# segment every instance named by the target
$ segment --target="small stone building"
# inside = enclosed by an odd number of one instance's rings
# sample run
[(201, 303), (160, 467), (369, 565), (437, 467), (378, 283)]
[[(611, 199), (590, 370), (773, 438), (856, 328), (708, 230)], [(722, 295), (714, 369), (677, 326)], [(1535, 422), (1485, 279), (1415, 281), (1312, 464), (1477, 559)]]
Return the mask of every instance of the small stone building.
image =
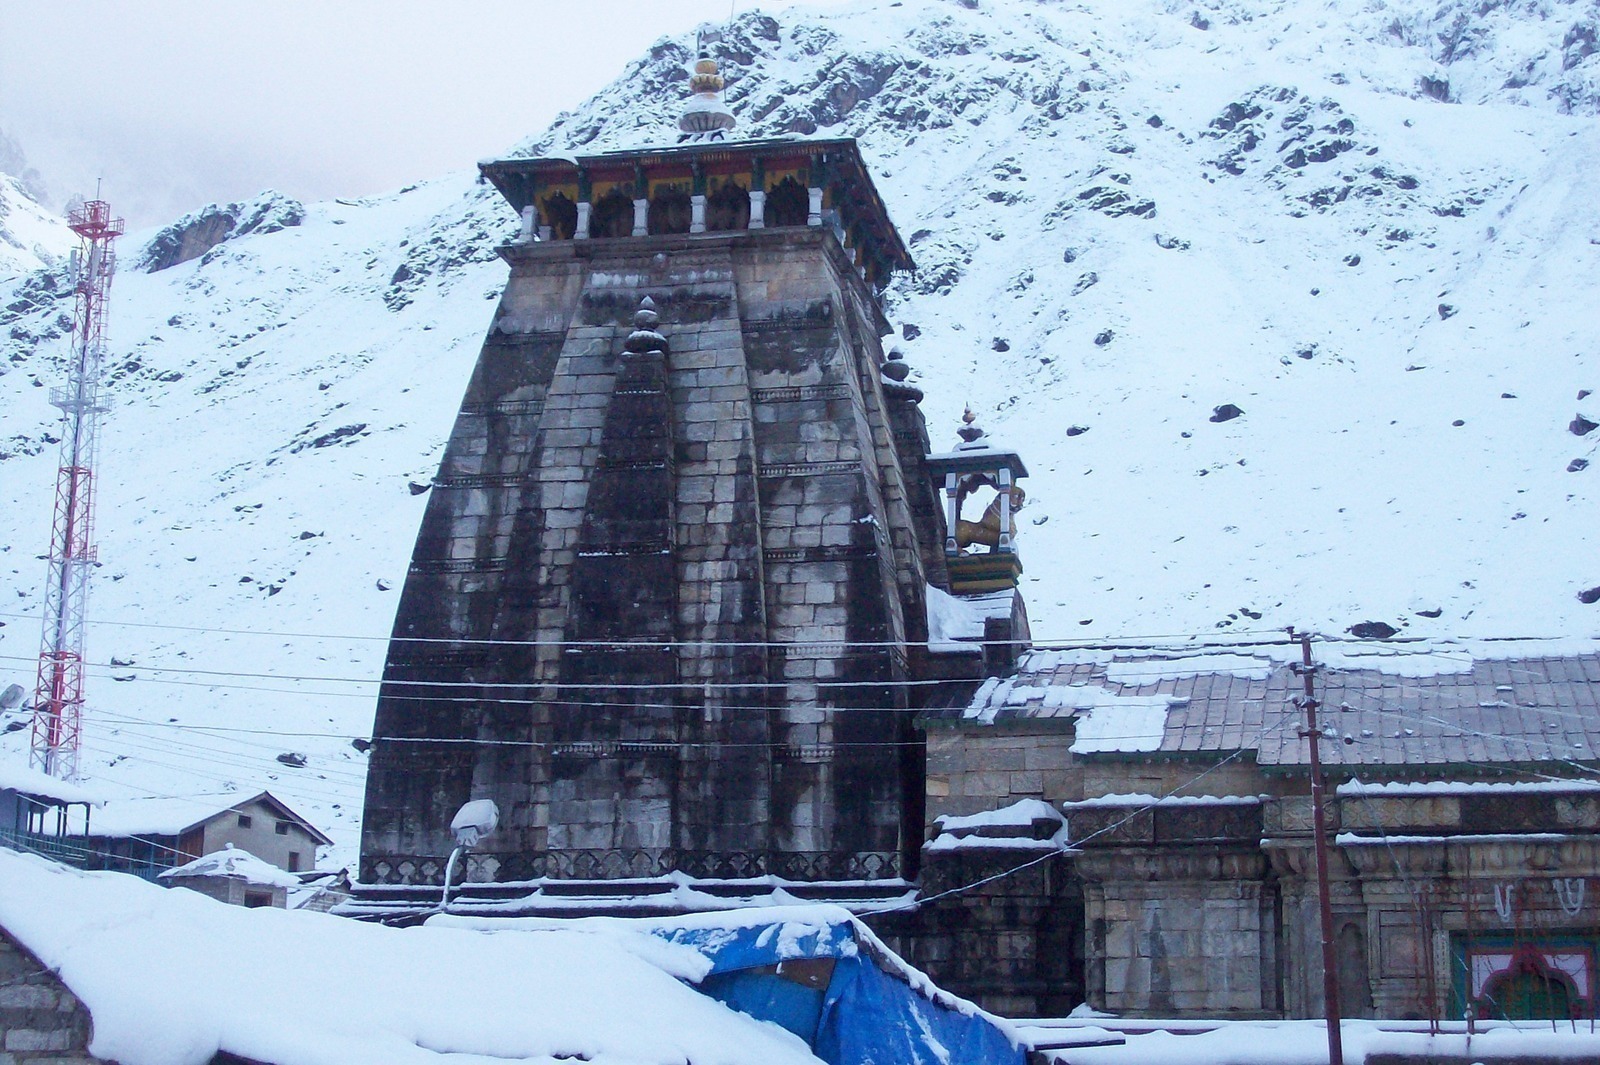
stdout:
[[(1285, 660), (1294, 649), (1261, 647), (1219, 655), (1105, 651), (1032, 652), (1013, 677), (988, 681), (963, 704), (927, 713), (929, 826), (1024, 800), (1064, 812), (1068, 844), (1052, 861), (986, 888), (990, 904), (1041, 913), (1023, 924), (1081, 928), (1082, 999), (1094, 1008), (1139, 1016), (1320, 1017), (1324, 1007), (1310, 805), (1302, 678)], [(1330, 647), (1336, 665), (1315, 674), (1330, 804), (1332, 900), (1343, 1016), (1405, 1018), (1594, 1018), (1600, 953), (1600, 848), (1600, 656), (1480, 660), (1379, 646), (1362, 655)], [(990, 998), (981, 980), (1002, 983), (1015, 966), (992, 951), (991, 971), (946, 981), (1004, 1007), (1015, 999)], [(976, 865), (951, 876), (930, 848), (923, 886), (975, 877)], [(1019, 864), (1003, 850), (974, 850), (971, 842), (949, 854), (1002, 867)]]
[(72, 821), (72, 842), (88, 851), (87, 867), (113, 869), (154, 879), (162, 872), (233, 845), (291, 873), (314, 867), (318, 848), (333, 843), (328, 836), (271, 793), (265, 791), (247, 798), (232, 794), (178, 798), (129, 799), (109, 801), (82, 821)]
[(160, 873), (159, 880), (168, 887), (193, 890), (225, 903), (253, 908), (268, 907), (282, 909), (287, 907), (289, 892), (303, 886), (300, 878), (228, 843), (222, 850)]

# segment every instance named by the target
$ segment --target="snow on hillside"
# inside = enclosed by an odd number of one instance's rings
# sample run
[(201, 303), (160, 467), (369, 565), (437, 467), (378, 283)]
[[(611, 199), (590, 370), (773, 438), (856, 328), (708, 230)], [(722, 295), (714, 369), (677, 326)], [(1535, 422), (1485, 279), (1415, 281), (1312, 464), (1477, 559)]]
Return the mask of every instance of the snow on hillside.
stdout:
[[(107, 391), (116, 398), (102, 425), (97, 528), (101, 564), (91, 596), (90, 656), (92, 721), (85, 736), (83, 771), (133, 797), (270, 788), (344, 845), (337, 858), (353, 859), (365, 758), (349, 741), (368, 733), (387, 633), (425, 499), (408, 488), (433, 474), (504, 275), (492, 249), (504, 238), (485, 189), (458, 175), (373, 201), (297, 206), (272, 193), (238, 213), (249, 219), (262, 205), (300, 223), (264, 226), (153, 274), (134, 266), (155, 232), (128, 234), (114, 286)], [(8, 420), (0, 445), (5, 533), (0, 538), (0, 582), (8, 586), (0, 612), (0, 676), (31, 686), (56, 454), (46, 387), (60, 376), (70, 298), (36, 278), (22, 293), (39, 307), (13, 324), (39, 352), (0, 379)], [(14, 758), (26, 749), (27, 731), (0, 736)], [(278, 756), (306, 755), (304, 768), (278, 762)], [(356, 639), (303, 638), (308, 632)]]
[[(38, 189), (36, 172), (25, 168), (25, 160), (12, 142), (0, 130), (0, 292), (29, 273), (51, 264), (65, 256), (75, 240), (63, 218), (43, 205), (34, 194)], [(14, 166), (17, 172), (7, 169)]]
[[(1600, 572), (1591, 543), (1600, 405), (1600, 163), (1600, 3), (1245, 0), (1044, 3), (1037, 0), (882, 0), (835, 12), (743, 13), (713, 41), (744, 135), (856, 135), (921, 269), (890, 292), (896, 342), (919, 372), (935, 444), (950, 443), (963, 403), (1031, 466), (1021, 542), (1034, 632), (1044, 640), (1263, 630), (1299, 623), (1333, 636), (1366, 621), (1422, 637), (1593, 636), (1600, 626)], [(270, 787), (353, 850), (364, 761), (349, 741), (367, 732), (387, 633), (425, 497), (410, 491), (431, 476), (505, 272), (492, 249), (515, 225), (493, 193), (463, 174), (366, 201), (294, 206), (276, 195), (191, 216), (175, 234), (129, 234), (114, 291), (112, 410), (103, 423), (100, 574), (93, 596), (94, 715), (85, 769), (130, 794)], [(52, 275), (35, 274), (0, 295), (0, 603), (0, 674), (31, 680), (55, 457), (44, 385), (59, 383), (68, 303)], [(686, 40), (662, 40), (609, 87), (520, 151), (591, 150), (666, 141), (685, 89)], [(0, 754), (25, 749), (22, 730), (0, 737)], [(133, 268), (158, 243), (165, 270)]]

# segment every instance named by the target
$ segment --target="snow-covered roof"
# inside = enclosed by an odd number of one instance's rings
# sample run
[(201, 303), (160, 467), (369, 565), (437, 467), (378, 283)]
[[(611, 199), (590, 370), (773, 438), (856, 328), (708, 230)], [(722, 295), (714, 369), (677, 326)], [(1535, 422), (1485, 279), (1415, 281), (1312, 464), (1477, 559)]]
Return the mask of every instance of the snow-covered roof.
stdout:
[(932, 585), (925, 585), (925, 600), (929, 631), (929, 650), (938, 653), (971, 652), (982, 653), (985, 623), (989, 618), (1010, 618), (1015, 610), (1016, 591), (1012, 589), (972, 596), (956, 596)]
[(302, 879), (248, 852), (228, 844), (225, 848), (159, 874), (160, 878), (218, 877), (242, 880), (248, 884), (298, 890), (302, 885)]
[[(327, 836), (270, 793), (265, 791), (250, 795), (232, 792), (187, 796), (123, 799), (107, 801), (89, 820), (89, 833), (95, 837), (164, 836), (180, 835), (220, 815), (242, 809), (259, 801), (275, 808), (324, 844), (331, 842)], [(83, 828), (81, 820), (73, 818), (73, 831), (82, 833)]]
[(31, 856), (0, 851), (0, 923), (84, 1001), (94, 1021), (90, 1053), (128, 1065), (202, 1065), (220, 1051), (275, 1065), (415, 1065), (563, 1059), (665, 1065), (817, 1065), (801, 1039), (725, 1007), (682, 982), (702, 978), (709, 965), (698, 951), (618, 928), (517, 930), (498, 933), (434, 926), (399, 929), (316, 913), (227, 906), (195, 892), (165, 890), (128, 875), (74, 871)]
[[(940, 832), (923, 847), (928, 851), (942, 851), (973, 848), (1031, 850), (1061, 850), (1067, 846), (1066, 820), (1049, 804), (1039, 799), (1022, 799), (1002, 808), (969, 815), (943, 815), (935, 819)], [(1038, 822), (1054, 826), (1050, 836), (1041, 839), (1034, 836)]]
[(11, 790), (35, 799), (72, 804), (98, 804), (103, 801), (99, 795), (79, 785), (57, 779), (28, 766), (12, 762), (0, 762), (0, 790)]
[[(1323, 760), (1330, 764), (1378, 766), (1585, 764), (1600, 762), (1600, 655), (1586, 654), (1484, 659), (1463, 648), (1348, 644), (1317, 644), (1314, 688), (1322, 710), (1319, 724), (1340, 741), (1323, 744)], [(1299, 648), (1277, 644), (1181, 651), (1052, 650), (1028, 653), (1013, 677), (988, 679), (960, 704), (927, 712), (928, 720), (975, 725), (1058, 718), (1076, 723), (1075, 753), (1143, 752), (1182, 753), (1252, 751), (1261, 766), (1300, 766), (1307, 760), (1306, 743), (1295, 727), (1304, 719), (1296, 701), (1304, 693), (1303, 678), (1293, 671)]]
[(967, 815), (941, 815), (934, 820), (945, 831), (979, 830), (987, 828), (1012, 827), (1031, 827), (1036, 820), (1061, 821), (1061, 816), (1049, 803), (1036, 799), (1022, 799), (999, 809)]

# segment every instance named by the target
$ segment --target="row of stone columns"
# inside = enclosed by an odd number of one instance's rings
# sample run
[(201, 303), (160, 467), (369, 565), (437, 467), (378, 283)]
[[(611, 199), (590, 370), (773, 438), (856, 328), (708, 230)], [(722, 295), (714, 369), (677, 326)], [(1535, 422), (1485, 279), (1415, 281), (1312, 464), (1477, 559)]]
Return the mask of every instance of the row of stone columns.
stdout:
[[(522, 208), (520, 239), (522, 243), (533, 243), (537, 227), (539, 240), (548, 241), (552, 237), (550, 226), (537, 226), (537, 206), (530, 204)], [(765, 229), (764, 217), (766, 192), (759, 190), (749, 192), (750, 211), (747, 229)], [(691, 221), (689, 233), (706, 233), (706, 194), (693, 194), (691, 198)], [(648, 213), (650, 202), (647, 198), (634, 198), (633, 203), (633, 224), (631, 236), (648, 236)], [(822, 224), (823, 189), (811, 186), (808, 190), (808, 212), (806, 225), (815, 227)], [(574, 239), (589, 239), (592, 203), (586, 200), (578, 203)]]

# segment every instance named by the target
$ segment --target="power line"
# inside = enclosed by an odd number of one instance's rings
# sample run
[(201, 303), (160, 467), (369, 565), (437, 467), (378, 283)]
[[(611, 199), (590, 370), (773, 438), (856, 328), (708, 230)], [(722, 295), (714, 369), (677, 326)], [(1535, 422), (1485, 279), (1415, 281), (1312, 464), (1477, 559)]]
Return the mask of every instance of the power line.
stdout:
[[(387, 636), (267, 630), (239, 629), (215, 626), (188, 626), (168, 623), (96, 620), (95, 627), (124, 627), (213, 634), (335, 641), (498, 647), (620, 647), (619, 641), (593, 640), (589, 641), (408, 636), (393, 634)], [(1081, 638), (1046, 639), (1041, 637), (1001, 642), (1016, 645), (1027, 643), (1034, 650), (1115, 649), (1109, 645), (1130, 644), (1172, 640), (1199, 641), (1195, 647), (1223, 647), (1247, 644), (1282, 642), (1283, 629), (1276, 628), (1230, 630), (1223, 635), (1215, 631), (1144, 634), (1121, 634), (1091, 639)], [(930, 647), (944, 642), (896, 640), (872, 641), (811, 640), (773, 641), (672, 640), (650, 645), (665, 647), (718, 647), (741, 648), (833, 646), (844, 644), (859, 647)], [(1370, 644), (1372, 640), (1340, 637), (1318, 637), (1322, 640)], [(0, 612), (0, 618), (38, 620), (31, 614)], [(1267, 641), (1230, 640), (1230, 636), (1275, 638)], [(976, 650), (985, 642), (974, 638), (970, 645)], [(1419, 642), (1426, 638), (1398, 638), (1393, 643), (1413, 639)], [(1553, 637), (1529, 637), (1547, 640)]]
[[(692, 692), (713, 689), (790, 689), (800, 686), (813, 686), (827, 691), (842, 688), (922, 688), (947, 687), (962, 680), (897, 678), (805, 677), (773, 681), (732, 679), (692, 678), (661, 682), (571, 681), (538, 678), (520, 681), (483, 681), (425, 680), (327, 675), (307, 675), (138, 664), (116, 665), (96, 662), (87, 664), (95, 670), (119, 672), (135, 669), (153, 673), (208, 677), (258, 679), (300, 683), (328, 683), (407, 688), (495, 690), (641, 690), (645, 691), (680, 690)], [(1171, 669), (1130, 670), (1119, 666), (1117, 680), (1157, 681), (1174, 678)], [(371, 697), (370, 693), (323, 692), (306, 694)], [(630, 645), (629, 650), (652, 650), (662, 645)], [(179, 683), (135, 676), (129, 680), (162, 683)], [(17, 656), (0, 655), (0, 660), (24, 661)], [(302, 694), (296, 690), (256, 689), (281, 691), (285, 694)], [(564, 699), (543, 699), (535, 701), (568, 701)]]

